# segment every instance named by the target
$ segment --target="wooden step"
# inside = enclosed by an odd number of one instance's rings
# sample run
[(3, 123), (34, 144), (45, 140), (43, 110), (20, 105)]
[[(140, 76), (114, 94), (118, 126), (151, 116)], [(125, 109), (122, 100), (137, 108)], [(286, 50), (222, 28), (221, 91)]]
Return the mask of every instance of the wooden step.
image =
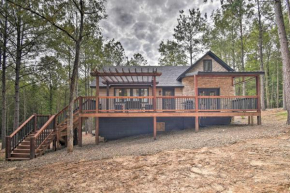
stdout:
[(30, 158), (30, 153), (11, 153), (11, 157), (24, 158)]
[(19, 144), (22, 145), (30, 145), (30, 141), (23, 141)]
[(30, 160), (30, 158), (21, 158), (15, 157), (11, 157), (7, 159), (10, 161), (17, 161)]
[(30, 145), (23, 145), (19, 144), (21, 145), (17, 146), (17, 149), (30, 149)]
[(13, 150), (13, 153), (30, 153), (30, 149), (17, 149), (17, 148)]

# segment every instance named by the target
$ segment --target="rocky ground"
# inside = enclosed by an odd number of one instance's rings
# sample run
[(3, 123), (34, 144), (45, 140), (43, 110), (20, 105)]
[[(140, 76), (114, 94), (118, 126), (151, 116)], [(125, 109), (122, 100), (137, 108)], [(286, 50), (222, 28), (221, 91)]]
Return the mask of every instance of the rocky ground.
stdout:
[(76, 148), (73, 154), (67, 154), (64, 150), (48, 153), (34, 160), (22, 162), (0, 162), (0, 192), (136, 192), (290, 192), (290, 138), (289, 129), (285, 124), (285, 113), (281, 110), (270, 110), (263, 113), (263, 126), (249, 126), (243, 125), (247, 120), (237, 118), (235, 126), (231, 126), (204, 128), (197, 134), (192, 130), (186, 130), (158, 135), (158, 139), (154, 142), (151, 136), (142, 136), (103, 143), (97, 146), (93, 145), (93, 137), (84, 136), (85, 145), (81, 148)]

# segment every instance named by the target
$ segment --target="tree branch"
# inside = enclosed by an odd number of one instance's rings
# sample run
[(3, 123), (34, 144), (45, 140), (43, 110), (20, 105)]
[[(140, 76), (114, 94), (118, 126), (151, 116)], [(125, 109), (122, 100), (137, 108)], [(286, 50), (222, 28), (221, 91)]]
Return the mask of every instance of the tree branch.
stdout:
[(60, 26), (58, 25), (54, 22), (50, 20), (41, 14), (27, 7), (23, 7), (23, 6), (16, 3), (10, 0), (8, 0), (6, 1), (21, 8), (22, 9), (26, 10), (30, 12), (35, 15), (36, 15), (41, 18), (48, 22), (55, 27), (66, 34), (66, 35), (74, 41), (76, 41), (76, 38), (73, 36), (68, 32)]

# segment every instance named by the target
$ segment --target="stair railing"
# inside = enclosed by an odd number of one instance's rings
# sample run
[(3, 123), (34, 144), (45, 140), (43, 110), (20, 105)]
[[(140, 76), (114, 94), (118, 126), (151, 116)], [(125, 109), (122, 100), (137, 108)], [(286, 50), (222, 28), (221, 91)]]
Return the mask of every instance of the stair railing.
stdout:
[(11, 135), (7, 136), (6, 137), (6, 159), (10, 158), (13, 150), (28, 136), (33, 132), (35, 131), (45, 123), (48, 118), (50, 116), (33, 114), (32, 116), (31, 116), (18, 127)]
[[(67, 105), (65, 108), (60, 111), (58, 111), (60, 112), (56, 114), (56, 124), (58, 125), (66, 122), (68, 117), (69, 111), (68, 113), (69, 109)], [(79, 112), (80, 104), (79, 106), (80, 102), (80, 97), (79, 97), (75, 99), (74, 102), (74, 112), (73, 112), (74, 114), (78, 112)]]
[(56, 118), (55, 120), (55, 115), (54, 115), (49, 118), (49, 119), (37, 132), (35, 135), (30, 138), (30, 157), (31, 159), (35, 158), (36, 153), (42, 151), (40, 150), (46, 148), (45, 146), (44, 148), (46, 142), (48, 138), (52, 136), (55, 131), (55, 124)]

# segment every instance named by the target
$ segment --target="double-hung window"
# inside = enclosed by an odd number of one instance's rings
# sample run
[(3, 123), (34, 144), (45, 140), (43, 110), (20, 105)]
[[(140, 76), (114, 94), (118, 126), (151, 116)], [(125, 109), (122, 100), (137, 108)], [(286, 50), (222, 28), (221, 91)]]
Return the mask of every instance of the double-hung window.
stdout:
[(204, 72), (212, 72), (212, 60), (203, 60), (203, 68)]

